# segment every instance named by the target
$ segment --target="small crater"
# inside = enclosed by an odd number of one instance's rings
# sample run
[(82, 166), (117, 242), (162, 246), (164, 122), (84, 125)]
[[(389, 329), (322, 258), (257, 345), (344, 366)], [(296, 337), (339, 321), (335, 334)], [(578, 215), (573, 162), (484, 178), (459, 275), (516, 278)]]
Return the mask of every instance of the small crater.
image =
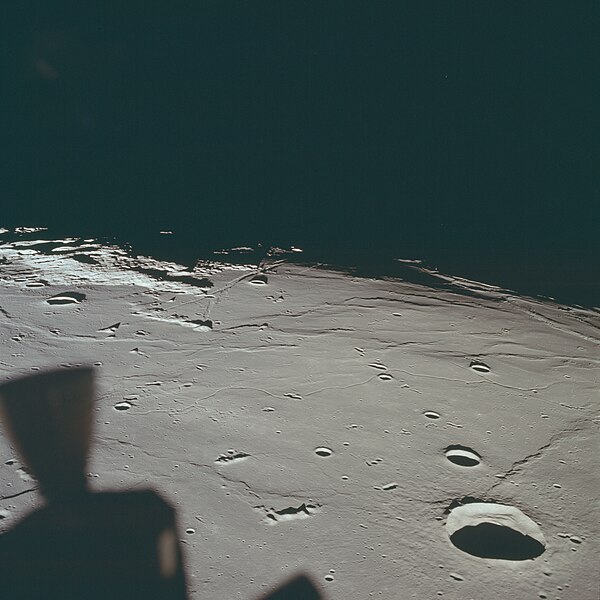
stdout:
[(143, 356), (148, 357), (148, 355), (141, 351), (139, 347), (136, 347), (132, 349), (131, 348), (130, 353), (137, 354)]
[(319, 507), (314, 504), (304, 502), (297, 507), (291, 506), (278, 510), (272, 508), (266, 510), (264, 506), (254, 507), (264, 511), (266, 517), (270, 523), (275, 524), (282, 521), (287, 521), (307, 518), (314, 515), (317, 511)]
[(422, 414), (427, 418), (432, 419), (438, 419), (442, 416), (440, 414), (434, 411), (426, 411)]
[(384, 365), (380, 363), (372, 363), (368, 365), (371, 369), (372, 368), (384, 371), (388, 368)]
[(302, 396), (300, 394), (294, 393), (287, 393), (283, 395), (285, 397), (297, 400), (302, 400)]
[(102, 332), (115, 333), (121, 325), (121, 321), (117, 323), (113, 324), (103, 328), (101, 328), (97, 331)]
[(191, 535), (195, 534), (196, 530), (193, 528), (188, 528), (185, 530), (186, 534)]
[(249, 457), (250, 455), (244, 452), (238, 452), (234, 450), (230, 450), (225, 454), (221, 454), (215, 461), (221, 463), (227, 463), (242, 460)]
[(189, 322), (195, 325), (196, 325), (196, 330), (201, 331), (209, 331), (213, 329), (213, 322), (210, 320), (195, 319), (197, 320), (192, 320)]
[(540, 556), (545, 550), (546, 542), (538, 525), (518, 509), (510, 506), (476, 501), (451, 508), (446, 525), (446, 530), (452, 544), (460, 550), (471, 555), (482, 558), (506, 560), (528, 560)]
[(368, 466), (375, 466), (383, 462), (383, 459), (379, 457), (373, 459), (365, 461)]
[(260, 409), (264, 412), (273, 412), (276, 410), (273, 407), (267, 406)]
[(267, 285), (268, 281), (268, 280), (267, 276), (263, 274), (258, 274), (260, 275), (256, 275), (251, 279), (249, 281), (250, 284), (261, 286)]
[(446, 458), (453, 464), (464, 467), (473, 467), (479, 465), (481, 461), (480, 455), (470, 448), (458, 445), (448, 446), (445, 452)]
[(399, 485), (395, 482), (391, 482), (381, 487), (382, 490), (385, 491), (389, 491), (397, 488), (398, 486)]
[(58, 294), (47, 299), (46, 302), (51, 305), (59, 305), (78, 304), (85, 300), (86, 296), (85, 294), (77, 292), (63, 292), (65, 293)]
[(378, 376), (380, 380), (385, 381), (389, 381), (393, 379), (393, 377), (391, 374), (387, 373), (382, 373)]
[(480, 361), (474, 360), (469, 364), (470, 368), (477, 372), (482, 373), (489, 373), (491, 369), (488, 365)]
[(36, 288), (45, 287), (46, 285), (45, 283), (41, 282), (31, 282), (26, 284), (26, 287), (31, 288)]
[(568, 539), (570, 539), (570, 541), (576, 544), (580, 544), (583, 542), (582, 538), (581, 538), (577, 536), (572, 536)]
[(328, 457), (332, 455), (333, 451), (330, 449), (326, 447), (318, 447), (313, 451), (319, 456), (324, 457)]
[(324, 577), (325, 582), (326, 581), (329, 582), (333, 582), (334, 580), (334, 576), (330, 574), (329, 574)]
[(118, 411), (126, 411), (132, 408), (132, 403), (128, 401), (122, 401), (115, 404), (113, 408)]

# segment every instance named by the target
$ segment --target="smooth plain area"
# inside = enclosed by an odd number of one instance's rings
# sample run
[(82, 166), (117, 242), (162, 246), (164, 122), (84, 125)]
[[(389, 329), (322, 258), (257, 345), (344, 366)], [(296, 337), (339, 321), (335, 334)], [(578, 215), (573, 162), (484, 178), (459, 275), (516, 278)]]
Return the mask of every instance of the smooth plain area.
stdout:
[[(5, 378), (58, 366), (96, 365), (98, 385), (92, 450), (87, 470), (89, 485), (98, 490), (154, 487), (176, 506), (192, 598), (255, 598), (294, 573), (304, 571), (319, 583), (326, 598), (533, 598), (595, 600), (598, 594), (598, 377), (598, 312), (519, 296), (493, 287), (450, 278), (439, 288), (391, 278), (369, 278), (314, 265), (290, 264), (284, 252), (259, 265), (204, 264), (192, 269), (131, 256), (114, 247), (63, 240), (43, 252), (33, 242), (1, 244), (0, 319), (1, 375)], [(517, 508), (539, 527), (547, 544), (544, 553), (532, 560), (490, 560), (464, 553), (451, 543), (446, 527), (449, 511), (468, 498)], [(0, 528), (6, 530), (41, 501), (35, 483), (4, 435), (0, 440)], [(459, 448), (449, 455), (470, 458), (457, 465), (445, 455), (450, 447)]]

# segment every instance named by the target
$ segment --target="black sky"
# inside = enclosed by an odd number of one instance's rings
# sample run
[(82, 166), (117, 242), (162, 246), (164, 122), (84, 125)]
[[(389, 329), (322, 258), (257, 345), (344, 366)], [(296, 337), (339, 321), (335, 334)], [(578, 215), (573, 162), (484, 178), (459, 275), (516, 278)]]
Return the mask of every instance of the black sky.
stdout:
[(2, 116), (6, 170), (0, 186), (7, 224), (30, 222), (97, 233), (131, 235), (172, 228), (190, 243), (252, 237), (265, 241), (314, 245), (344, 252), (429, 256), (436, 262), (458, 263), (479, 255), (482, 268), (493, 264), (498, 271), (522, 270), (522, 279), (542, 270), (572, 273), (581, 286), (595, 263), (598, 191), (597, 108), (598, 51), (595, 2), (398, 2), (248, 2), (31, 2), (15, 3), (4, 18)]

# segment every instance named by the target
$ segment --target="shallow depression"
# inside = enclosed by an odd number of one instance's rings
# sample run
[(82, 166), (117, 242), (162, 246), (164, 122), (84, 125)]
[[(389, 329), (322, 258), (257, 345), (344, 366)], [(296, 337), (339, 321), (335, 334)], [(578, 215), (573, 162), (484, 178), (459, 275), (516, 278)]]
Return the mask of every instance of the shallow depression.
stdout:
[(257, 274), (259, 275), (256, 275), (251, 279), (249, 281), (250, 284), (259, 286), (263, 286), (268, 284), (268, 279), (266, 275), (262, 274)]

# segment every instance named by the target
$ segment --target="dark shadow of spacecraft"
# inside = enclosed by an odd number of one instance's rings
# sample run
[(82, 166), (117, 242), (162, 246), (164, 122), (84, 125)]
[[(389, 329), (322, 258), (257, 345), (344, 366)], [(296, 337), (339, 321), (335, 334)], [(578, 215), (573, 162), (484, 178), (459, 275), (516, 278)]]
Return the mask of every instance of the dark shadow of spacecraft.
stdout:
[[(92, 492), (88, 490), (85, 469), (91, 439), (93, 406), (95, 397), (93, 368), (80, 367), (67, 370), (56, 370), (8, 381), (0, 385), (0, 415), (11, 440), (38, 483), (47, 503), (28, 515), (0, 537), (0, 577), (4, 597), (14, 600), (38, 600), (59, 597), (63, 600), (93, 600), (106, 599), (183, 600), (187, 598), (186, 578), (174, 507), (153, 490)], [(307, 576), (299, 575), (266, 595), (263, 600), (317, 600), (323, 597)]]

